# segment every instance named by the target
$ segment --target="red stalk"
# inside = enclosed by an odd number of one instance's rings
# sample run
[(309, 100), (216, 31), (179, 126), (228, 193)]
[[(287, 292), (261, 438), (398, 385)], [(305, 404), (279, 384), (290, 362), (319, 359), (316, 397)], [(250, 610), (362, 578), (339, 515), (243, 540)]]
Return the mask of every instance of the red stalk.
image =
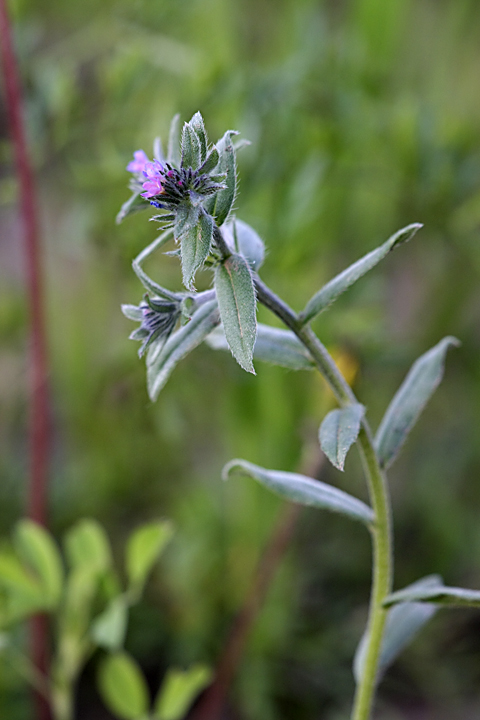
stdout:
[[(40, 236), (33, 171), (29, 158), (22, 114), (22, 91), (12, 38), (6, 0), (0, 0), (0, 48), (3, 70), (6, 106), (15, 156), (15, 165), (19, 181), (20, 211), (24, 234), (27, 291), (30, 322), (29, 374), (30, 394), (29, 445), (29, 477), (27, 514), (34, 521), (46, 526), (47, 506), (47, 488), (50, 445), (50, 417), (47, 356), (43, 298), (43, 288), (40, 257)], [(45, 617), (34, 617), (31, 626), (31, 653), (33, 662), (41, 672), (46, 672), (48, 661), (48, 629)], [(38, 720), (50, 720), (49, 706), (42, 697), (36, 694), (35, 699)]]

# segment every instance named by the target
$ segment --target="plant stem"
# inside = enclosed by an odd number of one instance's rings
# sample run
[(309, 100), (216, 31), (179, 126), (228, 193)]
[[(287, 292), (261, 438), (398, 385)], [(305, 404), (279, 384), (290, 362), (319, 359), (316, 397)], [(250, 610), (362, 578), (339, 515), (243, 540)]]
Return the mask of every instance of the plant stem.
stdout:
[[(15, 155), (16, 171), (19, 179), (20, 213), (24, 231), (28, 302), (30, 319), (30, 356), (29, 361), (30, 399), (29, 456), (30, 463), (27, 514), (36, 522), (46, 526), (48, 470), (50, 447), (50, 422), (51, 416), (48, 383), (48, 368), (41, 265), (40, 235), (33, 170), (30, 162), (22, 114), (22, 90), (14, 48), (6, 0), (0, 0), (0, 49), (3, 69), (6, 107)], [(39, 672), (45, 674), (48, 666), (48, 622), (46, 616), (39, 615), (32, 618), (30, 639), (32, 660)], [(49, 706), (42, 695), (36, 691), (35, 700), (37, 720), (48, 720), (50, 716)]]
[[(373, 573), (367, 633), (367, 643), (361, 676), (357, 685), (351, 719), (356, 720), (369, 720), (377, 678), (377, 671), (387, 613), (382, 604), (384, 599), (391, 591), (393, 569), (391, 509), (386, 478), (380, 467), (373, 444), (372, 435), (368, 422), (364, 418), (357, 441), (368, 486), (371, 504), (375, 513), (375, 521), (372, 527), (373, 559)], [(278, 316), (295, 334), (309, 352), (317, 368), (327, 381), (341, 406), (357, 402), (355, 395), (339, 371), (332, 358), (326, 349), (308, 325), (302, 326), (295, 312), (256, 276), (254, 277), (258, 300)]]

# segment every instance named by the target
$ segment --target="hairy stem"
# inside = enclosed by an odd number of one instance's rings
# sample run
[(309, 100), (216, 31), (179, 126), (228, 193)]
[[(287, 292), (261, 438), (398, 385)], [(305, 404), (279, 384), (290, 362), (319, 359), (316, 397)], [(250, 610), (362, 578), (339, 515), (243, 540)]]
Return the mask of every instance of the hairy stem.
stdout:
[[(372, 435), (368, 422), (364, 418), (357, 441), (367, 482), (371, 502), (375, 515), (375, 522), (372, 528), (373, 558), (373, 573), (367, 633), (367, 644), (362, 672), (357, 686), (351, 718), (355, 720), (366, 720), (370, 718), (377, 677), (377, 672), (386, 618), (386, 611), (382, 605), (384, 599), (391, 591), (393, 567), (392, 546), (392, 531), (390, 502), (386, 478), (380, 467), (373, 444)], [(341, 406), (357, 402), (353, 392), (339, 371), (332, 358), (326, 349), (309, 326), (302, 326), (295, 312), (255, 275), (255, 284), (258, 300), (279, 317), (289, 329), (293, 331), (309, 352), (318, 370), (327, 381)]]

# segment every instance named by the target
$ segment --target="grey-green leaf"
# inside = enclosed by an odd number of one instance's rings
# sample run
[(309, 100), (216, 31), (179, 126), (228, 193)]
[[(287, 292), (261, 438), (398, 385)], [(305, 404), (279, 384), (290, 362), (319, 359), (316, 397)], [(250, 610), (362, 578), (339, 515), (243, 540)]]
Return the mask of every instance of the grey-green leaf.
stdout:
[(204, 203), (205, 210), (215, 217), (217, 225), (220, 226), (226, 221), (232, 208), (236, 195), (237, 184), (236, 169), (236, 160), (235, 151), (231, 140), (231, 136), (237, 134), (235, 131), (228, 130), (216, 146), (220, 156), (217, 168), (217, 173), (221, 174), (226, 172), (226, 178), (222, 181), (226, 187), (218, 192)]
[[(254, 359), (278, 365), (293, 370), (310, 369), (314, 367), (311, 357), (293, 332), (265, 325), (260, 323), (257, 327), (257, 333), (253, 355)], [(207, 344), (215, 350), (230, 350), (222, 327), (216, 327), (206, 339)]]
[[(432, 603), (403, 602), (389, 609), (385, 629), (381, 652), (378, 665), (377, 682), (386, 670), (414, 639), (422, 628), (432, 617), (438, 608)], [(355, 680), (357, 684), (362, 676), (365, 658), (367, 634), (366, 632), (360, 641), (355, 655), (353, 667)], [(409, 586), (411, 590), (416, 590), (432, 588), (442, 582), (441, 578), (436, 575), (430, 575)]]
[(458, 346), (459, 342), (456, 338), (449, 336), (443, 339), (436, 345), (419, 358), (413, 365), (389, 406), (382, 420), (375, 438), (375, 445), (379, 461), (382, 467), (387, 467), (392, 464), (409, 433), (443, 376), (446, 352), (450, 346)]
[(220, 321), (216, 299), (202, 305), (188, 323), (172, 334), (162, 346), (159, 353), (157, 347), (152, 345), (147, 354), (147, 379), (149, 398), (154, 401), (165, 384), (177, 363), (199, 345)]
[(131, 656), (123, 652), (119, 652), (107, 657), (101, 665), (98, 678), (100, 692), (104, 701), (112, 713), (123, 720), (140, 720), (147, 714), (149, 707), (149, 697), (148, 688), (138, 665)]
[(416, 584), (407, 587), (391, 594), (386, 598), (383, 604), (387, 607), (401, 603), (413, 602), (426, 603), (434, 603), (438, 605), (452, 607), (473, 607), (480, 608), (480, 590), (444, 586), (439, 578), (437, 583), (433, 583), (427, 587), (415, 587)]
[(194, 170), (198, 169), (201, 164), (201, 146), (199, 138), (195, 130), (189, 123), (185, 123), (182, 132), (182, 140), (181, 144), (182, 152), (181, 164), (182, 168), (187, 168), (191, 167)]
[(127, 628), (128, 614), (128, 610), (126, 600), (123, 595), (119, 595), (111, 600), (103, 612), (93, 621), (90, 631), (91, 636), (96, 645), (112, 652), (119, 650), (123, 645)]
[(226, 223), (223, 230), (226, 242), (230, 246), (232, 250), (241, 254), (246, 258), (253, 271), (257, 272), (263, 263), (265, 256), (265, 246), (262, 240), (256, 231), (246, 223), (235, 218)]
[(194, 699), (209, 683), (212, 677), (212, 671), (205, 665), (197, 664), (184, 671), (173, 667), (167, 671), (160, 690), (155, 701), (154, 716), (157, 720), (182, 720), (185, 716)]
[(304, 324), (308, 322), (334, 302), (341, 294), (376, 265), (392, 250), (399, 245), (411, 239), (422, 226), (418, 223), (414, 223), (400, 230), (389, 238), (386, 242), (360, 259), (326, 284), (310, 299), (305, 308), (299, 315), (300, 321)]
[(213, 219), (201, 209), (199, 213), (197, 221), (195, 225), (186, 225), (180, 236), (182, 269), (184, 285), (188, 288), (193, 290), (193, 282), (196, 271), (201, 267), (210, 252), (213, 232)]
[(355, 403), (340, 409), (336, 409), (327, 414), (322, 423), (319, 430), (319, 439), (322, 450), (334, 466), (343, 472), (345, 459), (349, 449), (356, 440), (359, 432), (362, 419), (365, 413), (365, 407), (359, 403)]
[(243, 369), (254, 374), (255, 372), (252, 361), (256, 334), (256, 296), (251, 272), (247, 262), (241, 255), (233, 254), (215, 269), (215, 287), (221, 319), (223, 323), (226, 339), (233, 355)]
[(200, 168), (199, 172), (203, 174), (210, 173), (214, 169), (215, 169), (219, 161), (219, 154), (217, 149), (214, 145)]
[(167, 161), (177, 167), (179, 167), (181, 162), (180, 147), (180, 114), (176, 114), (171, 121), (167, 152)]
[(334, 487), (300, 474), (266, 469), (244, 460), (236, 459), (228, 463), (224, 468), (222, 474), (223, 479), (228, 479), (232, 471), (237, 471), (254, 479), (280, 496), (297, 503), (342, 514), (369, 525), (374, 521), (374, 513), (370, 507), (358, 499)]
[(196, 112), (190, 121), (189, 125), (193, 128), (196, 133), (200, 143), (200, 160), (202, 164), (207, 156), (208, 141), (204, 123), (203, 118), (200, 112)]

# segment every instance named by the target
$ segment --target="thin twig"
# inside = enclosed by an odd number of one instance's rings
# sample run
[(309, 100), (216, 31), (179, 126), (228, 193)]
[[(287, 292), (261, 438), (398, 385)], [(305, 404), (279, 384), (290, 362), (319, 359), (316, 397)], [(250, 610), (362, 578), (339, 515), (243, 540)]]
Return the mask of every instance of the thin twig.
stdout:
[[(29, 362), (30, 402), (29, 457), (30, 463), (27, 512), (30, 518), (45, 526), (47, 511), (47, 488), (50, 445), (50, 416), (45, 324), (44, 316), (42, 275), (40, 265), (40, 237), (34, 180), (28, 152), (22, 114), (22, 91), (12, 39), (6, 0), (0, 0), (0, 47), (3, 70), (6, 105), (14, 149), (16, 170), (19, 179), (20, 213), (24, 229), (28, 303), (30, 319), (30, 353)], [(37, 617), (32, 620), (31, 633), (31, 647), (32, 661), (40, 672), (44, 672), (47, 664), (47, 645), (48, 629), (45, 617)], [(47, 720), (50, 716), (49, 709), (43, 697), (36, 693), (37, 720)]]

